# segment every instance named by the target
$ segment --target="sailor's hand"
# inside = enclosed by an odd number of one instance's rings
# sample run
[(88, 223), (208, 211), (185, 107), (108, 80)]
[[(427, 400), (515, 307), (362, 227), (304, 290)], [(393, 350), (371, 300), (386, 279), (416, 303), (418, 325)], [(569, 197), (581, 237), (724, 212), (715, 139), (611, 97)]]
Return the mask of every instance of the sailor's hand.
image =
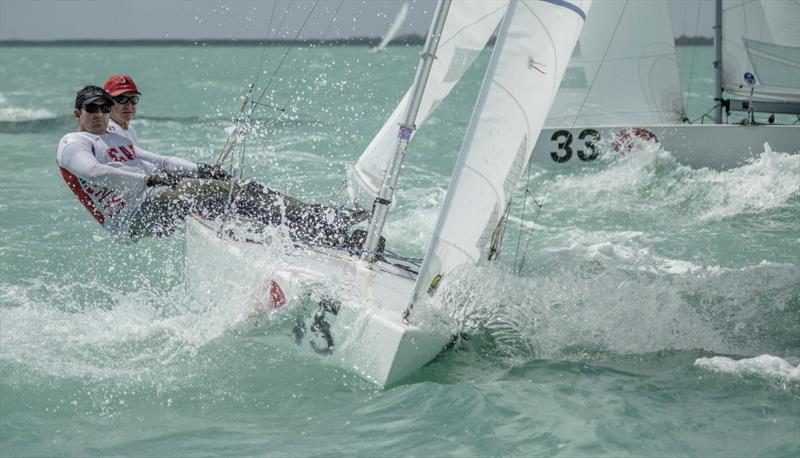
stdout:
[(342, 224), (348, 227), (358, 223), (369, 219), (371, 215), (369, 211), (359, 208), (336, 207), (336, 219), (339, 224)]
[(181, 178), (175, 175), (170, 174), (165, 172), (160, 172), (156, 173), (145, 175), (145, 185), (148, 187), (162, 186), (175, 187), (179, 182)]
[(232, 175), (222, 168), (218, 166), (215, 166), (207, 164), (198, 163), (197, 165), (199, 178), (220, 180), (229, 181), (232, 179)]

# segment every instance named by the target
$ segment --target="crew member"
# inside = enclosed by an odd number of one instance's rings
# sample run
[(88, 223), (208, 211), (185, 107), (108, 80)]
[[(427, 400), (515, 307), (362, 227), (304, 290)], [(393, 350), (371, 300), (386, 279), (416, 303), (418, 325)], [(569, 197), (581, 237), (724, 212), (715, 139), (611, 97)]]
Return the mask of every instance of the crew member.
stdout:
[(140, 148), (129, 138), (106, 130), (114, 103), (111, 95), (98, 86), (87, 86), (77, 92), (74, 111), (79, 131), (67, 134), (60, 140), (57, 151), (57, 162), (65, 182), (96, 220), (117, 238), (123, 240), (137, 240), (143, 237), (170, 235), (181, 225), (188, 214), (196, 214), (209, 218), (216, 218), (228, 212), (265, 224), (274, 225), (285, 224), (293, 238), (333, 245), (348, 245), (348, 227), (368, 218), (366, 211), (306, 203), (253, 182), (241, 185), (232, 182), (229, 174), (222, 169), (204, 164), (196, 164), (181, 158), (161, 155)]
[(127, 75), (112, 75), (106, 79), (103, 89), (111, 95), (114, 102), (110, 116), (108, 127), (108, 131), (122, 135), (130, 139), (134, 145), (139, 146), (138, 136), (131, 121), (135, 116), (139, 100), (141, 95), (133, 79)]

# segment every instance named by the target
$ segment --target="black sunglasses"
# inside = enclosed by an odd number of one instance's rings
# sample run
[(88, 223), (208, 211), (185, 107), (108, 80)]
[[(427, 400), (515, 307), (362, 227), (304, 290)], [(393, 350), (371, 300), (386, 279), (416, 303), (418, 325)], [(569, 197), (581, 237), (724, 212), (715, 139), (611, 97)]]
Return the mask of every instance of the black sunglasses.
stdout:
[(98, 112), (98, 110), (106, 114), (111, 112), (112, 105), (108, 104), (96, 105), (98, 104), (87, 104), (82, 107), (85, 112), (94, 114)]
[(133, 105), (139, 104), (138, 103), (141, 97), (138, 95), (129, 96), (125, 96), (119, 95), (121, 96), (117, 96), (113, 97), (113, 99), (116, 103), (121, 104), (125, 104), (129, 102)]

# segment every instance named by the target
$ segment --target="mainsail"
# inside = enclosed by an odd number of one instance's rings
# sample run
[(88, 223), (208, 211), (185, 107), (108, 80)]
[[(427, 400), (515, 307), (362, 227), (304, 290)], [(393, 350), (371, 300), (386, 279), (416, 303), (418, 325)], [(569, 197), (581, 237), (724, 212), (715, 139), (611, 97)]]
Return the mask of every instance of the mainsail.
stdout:
[(683, 101), (670, 18), (670, 8), (668, 0), (606, 0), (594, 4), (574, 50), (546, 123), (550, 127), (595, 126), (627, 126), (678, 123), (683, 117)]
[(547, 116), (585, 19), (591, 0), (514, 0), (510, 4), (499, 33), (492, 56), (458, 159), (439, 219), (417, 280), (409, 309), (423, 305), (434, 294), (440, 280), (459, 268), (496, 255), (502, 237), (504, 216), (509, 207), (512, 191), (526, 164)]
[(724, 90), (731, 96), (743, 99), (751, 99), (751, 87), (745, 75), (750, 74), (754, 76), (752, 92), (752, 100), (759, 101), (800, 103), (800, 3), (796, 0), (723, 0), (723, 70), (722, 81)]
[[(508, 0), (484, 0), (480, 1), (455, 1), (450, 7), (436, 54), (436, 58), (427, 81), (417, 115), (417, 126), (421, 125), (429, 115), (449, 93), (485, 46), (506, 11)], [(348, 172), (348, 190), (352, 200), (361, 202), (364, 207), (369, 208), (381, 185), (383, 175), (394, 149), (398, 125), (408, 106), (410, 95), (410, 89), (397, 106), (384, 125), (367, 147), (357, 162)]]

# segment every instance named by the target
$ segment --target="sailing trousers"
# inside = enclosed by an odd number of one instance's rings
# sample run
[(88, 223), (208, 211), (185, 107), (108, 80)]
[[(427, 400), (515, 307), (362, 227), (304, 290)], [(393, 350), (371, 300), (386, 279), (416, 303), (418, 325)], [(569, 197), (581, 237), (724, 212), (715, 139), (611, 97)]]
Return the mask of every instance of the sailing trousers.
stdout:
[(348, 237), (348, 230), (350, 226), (366, 219), (369, 214), (364, 211), (307, 203), (254, 182), (238, 183), (221, 180), (193, 178), (184, 178), (175, 187), (159, 186), (152, 188), (139, 210), (133, 217), (130, 227), (131, 238), (135, 240), (150, 236), (169, 236), (183, 225), (186, 215), (195, 214), (207, 219), (213, 219), (232, 214), (244, 219), (271, 226), (286, 225), (292, 238), (338, 246)]

